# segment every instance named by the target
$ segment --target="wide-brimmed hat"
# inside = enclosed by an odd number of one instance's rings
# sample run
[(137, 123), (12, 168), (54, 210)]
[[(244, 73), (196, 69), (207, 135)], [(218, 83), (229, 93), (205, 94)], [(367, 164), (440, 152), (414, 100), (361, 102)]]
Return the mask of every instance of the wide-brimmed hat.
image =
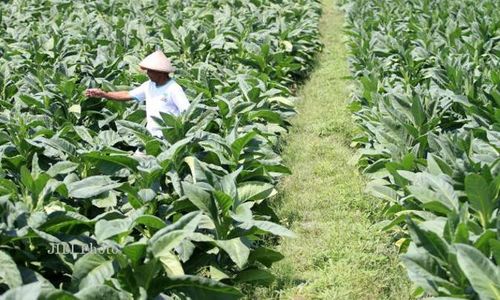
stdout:
[(170, 73), (175, 71), (175, 67), (173, 66), (171, 62), (162, 52), (158, 50), (153, 53), (149, 55), (140, 62), (139, 65), (142, 69), (146, 69), (163, 72)]

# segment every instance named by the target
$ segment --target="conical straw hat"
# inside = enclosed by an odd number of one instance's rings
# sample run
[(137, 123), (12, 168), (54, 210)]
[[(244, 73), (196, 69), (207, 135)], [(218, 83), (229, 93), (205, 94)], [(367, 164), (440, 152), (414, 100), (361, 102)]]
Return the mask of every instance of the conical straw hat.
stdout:
[(169, 73), (175, 71), (175, 67), (172, 66), (171, 61), (159, 50), (149, 55), (143, 60), (139, 63), (139, 66), (144, 69), (154, 70), (157, 71)]

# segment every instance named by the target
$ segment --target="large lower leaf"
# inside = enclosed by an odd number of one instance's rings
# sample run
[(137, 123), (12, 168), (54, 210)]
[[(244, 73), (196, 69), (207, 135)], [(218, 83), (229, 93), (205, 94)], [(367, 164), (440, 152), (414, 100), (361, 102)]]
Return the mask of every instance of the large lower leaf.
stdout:
[(256, 249), (252, 251), (249, 257), (249, 261), (252, 262), (257, 261), (261, 263), (267, 267), (271, 267), (271, 265), (275, 262), (279, 261), (285, 257), (281, 254), (281, 253), (271, 249), (263, 247)]
[(11, 289), (22, 285), (22, 278), (20, 273), (15, 262), (6, 252), (0, 251), (0, 278), (1, 282), (6, 283)]
[(81, 289), (95, 285), (103, 284), (106, 280), (112, 277), (118, 269), (118, 266), (116, 262), (111, 260), (108, 260), (99, 254), (90, 252), (82, 257), (76, 262), (74, 266), (74, 270), (72, 278), (73, 285), (77, 286)]
[(481, 299), (500, 299), (500, 268), (494, 264), (478, 250), (471, 246), (464, 244), (456, 244), (458, 264), (470, 282), (475, 291), (479, 294)]
[(447, 260), (449, 251), (447, 243), (437, 234), (435, 232), (428, 230), (424, 230), (417, 224), (407, 215), (407, 221), (409, 228), (410, 234), (413, 240), (417, 246), (422, 247), (428, 251), (432, 255), (438, 259), (443, 265)]
[(17, 287), (9, 290), (0, 296), (0, 300), (38, 300), (42, 289), (42, 284), (39, 282), (35, 282), (28, 284)]
[(402, 256), (402, 260), (407, 270), (409, 278), (419, 286), (423, 287), (426, 291), (431, 293), (431, 295), (438, 295), (445, 290), (447, 294), (451, 294), (459, 289), (453, 285), (453, 284), (442, 278), (432, 273), (418, 262), (406, 256)]

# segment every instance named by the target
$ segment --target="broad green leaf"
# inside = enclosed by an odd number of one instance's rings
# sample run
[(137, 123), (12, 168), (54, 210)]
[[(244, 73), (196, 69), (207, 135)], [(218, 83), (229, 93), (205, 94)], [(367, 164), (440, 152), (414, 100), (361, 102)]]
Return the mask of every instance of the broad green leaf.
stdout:
[(495, 265), (477, 249), (465, 244), (456, 244), (458, 264), (470, 282), (475, 291), (480, 295), (481, 299), (500, 299), (500, 269)]
[(20, 94), (19, 99), (27, 105), (29, 106), (33, 106), (39, 108), (44, 108), (43, 102), (30, 96), (26, 95), (21, 95)]
[(274, 186), (268, 183), (255, 181), (251, 181), (249, 182), (244, 182), (238, 185), (238, 194), (240, 203), (247, 201), (255, 201), (265, 199), (274, 193)]
[(123, 253), (134, 263), (138, 263), (144, 256), (146, 252), (147, 244), (143, 242), (137, 242), (135, 243), (126, 245), (123, 249)]
[(282, 260), (285, 257), (281, 253), (271, 249), (263, 247), (254, 250), (250, 253), (249, 260), (251, 262), (257, 261), (269, 268), (275, 262)]
[[(89, 219), (84, 216), (74, 212), (59, 210), (63, 208), (58, 208), (58, 210), (48, 212), (48, 219), (39, 229), (49, 233), (57, 233), (64, 232), (64, 228), (70, 226), (70, 227), (78, 225), (87, 225), (91, 223)], [(50, 207), (50, 205), (49, 207), (45, 207), (47, 211)]]
[(165, 228), (159, 231), (157, 234), (160, 234), (160, 232), (168, 232), (174, 230), (179, 230), (181, 229), (187, 232), (194, 232), (198, 226), (203, 215), (201, 212), (197, 211), (193, 211), (184, 215), (178, 220), (172, 224), (169, 225)]
[(499, 262), (500, 260), (500, 241), (495, 239), (490, 239), (489, 241), (491, 249), (492, 249), (493, 257), (495, 258), (496, 262)]
[(411, 109), (414, 121), (416, 126), (419, 127), (426, 121), (426, 116), (421, 101), (422, 100), (417, 97), (413, 97), (412, 100), (412, 104)]
[(240, 238), (236, 238), (229, 240), (216, 240), (215, 242), (219, 247), (225, 251), (236, 264), (239, 268), (243, 268), (246, 263), (247, 263), (250, 252), (250, 250), (248, 246), (244, 244)]
[(41, 282), (35, 282), (23, 285), (10, 289), (6, 292), (0, 296), (0, 300), (38, 300), (41, 292), (42, 286)]
[(71, 172), (72, 172), (78, 168), (79, 164), (68, 161), (60, 161), (62, 162), (58, 162), (50, 167), (47, 171), (47, 174), (51, 176), (52, 177), (54, 177), (61, 174), (67, 174)]
[(467, 225), (463, 223), (459, 223), (456, 229), (455, 234), (453, 241), (455, 243), (467, 243), (469, 240), (469, 233)]
[(90, 252), (78, 259), (74, 265), (72, 277), (72, 282), (77, 284), (92, 270), (107, 261), (102, 255), (95, 253)]
[(131, 224), (131, 221), (128, 219), (120, 219), (110, 220), (110, 221), (102, 219), (98, 221), (95, 225), (95, 230), (94, 234), (95, 234), (97, 240), (101, 242), (107, 239), (117, 235), (123, 234), (128, 232)]
[(255, 282), (259, 283), (268, 284), (274, 281), (275, 277), (273, 274), (268, 271), (264, 270), (256, 269), (246, 269), (241, 272), (236, 276), (235, 281), (240, 283), (245, 282)]
[(378, 198), (381, 198), (391, 202), (398, 201), (396, 200), (400, 198), (398, 194), (394, 189), (384, 185), (383, 185), (373, 181), (368, 184), (366, 188), (366, 192), (367, 192)]
[(213, 192), (214, 198), (217, 201), (219, 210), (220, 210), (225, 214), (227, 213), (233, 204), (234, 200), (228, 195), (223, 192), (219, 191), (215, 191)]
[(449, 252), (448, 245), (439, 235), (431, 231), (421, 229), (419, 225), (414, 222), (411, 218), (407, 216), (407, 222), (409, 229), (410, 234), (413, 240), (417, 246), (425, 248), (429, 253), (438, 259), (443, 263), (447, 261)]
[(251, 202), (247, 202), (237, 206), (234, 213), (231, 214), (231, 216), (234, 220), (242, 223), (253, 220), (253, 215), (252, 210), (251, 210), (255, 203)]
[(257, 134), (255, 131), (251, 131), (238, 138), (231, 144), (231, 148), (233, 152), (233, 158), (237, 161), (238, 161), (242, 151), (244, 148)]
[(79, 104), (76, 104), (72, 105), (72, 106), (68, 108), (68, 111), (74, 114), (75, 114), (76, 117), (79, 118), (81, 114), (81, 106)]
[(171, 250), (180, 244), (181, 241), (187, 237), (187, 232), (183, 230), (176, 230), (157, 236), (158, 231), (148, 243), (148, 248), (156, 258), (160, 258), (166, 255), (168, 256)]
[(261, 118), (271, 123), (281, 124), (283, 120), (280, 114), (274, 111), (268, 110), (260, 110), (256, 111), (253, 111), (248, 114), (249, 121), (250, 120)]
[(275, 235), (293, 238), (295, 237), (295, 234), (291, 231), (284, 227), (275, 223), (268, 221), (257, 221), (253, 220), (255, 221), (247, 221), (243, 223), (238, 226), (239, 227), (246, 230), (249, 230), (254, 227), (259, 229), (265, 232), (267, 232), (271, 233)]
[(91, 152), (81, 155), (84, 160), (89, 161), (96, 163), (100, 163), (104, 166), (100, 167), (105, 169), (107, 165), (111, 165), (115, 167), (114, 169), (120, 169), (124, 167), (128, 168), (131, 170), (137, 170), (137, 166), (139, 165), (139, 162), (130, 156), (117, 154), (112, 154), (101, 152)]
[(137, 192), (137, 193), (140, 198), (143, 202), (149, 202), (153, 200), (156, 196), (156, 192), (154, 190), (150, 189), (142, 189)]
[(482, 252), (486, 255), (489, 255), (490, 251), (490, 240), (496, 240), (497, 236), (496, 232), (490, 229), (488, 229), (483, 232), (475, 241), (473, 245), (476, 249)]
[(470, 206), (480, 214), (480, 220), (483, 227), (487, 227), (487, 225), (493, 212), (495, 205), (495, 200), (490, 192), (489, 186), (487, 182), (482, 176), (475, 174), (470, 174), (465, 179), (465, 190), (470, 203)]
[(237, 199), (238, 195), (238, 191), (236, 185), (238, 175), (240, 174), (243, 168), (244, 167), (240, 167), (239, 169), (234, 172), (233, 172), (222, 177), (220, 181), (221, 190), (227, 195), (233, 199)]
[(117, 143), (122, 141), (122, 139), (120, 135), (114, 131), (112, 130), (107, 130), (103, 131), (100, 131), (97, 137), (97, 140), (101, 146), (111, 147), (113, 146)]
[(90, 270), (86, 276), (81, 279), (79, 285), (79, 289), (83, 289), (89, 287), (91, 287), (102, 284), (107, 280), (111, 278), (119, 269), (119, 264), (115, 261), (110, 261), (110, 260), (101, 263)]
[(33, 190), (34, 188), (34, 181), (29, 171), (26, 166), (22, 166), (20, 172), (21, 177), (21, 181), (25, 187), (29, 189), (29, 190)]
[(218, 281), (222, 281), (221, 280), (230, 278), (228, 274), (227, 274), (219, 267), (214, 265), (210, 265), (210, 278)]
[(34, 143), (40, 147), (48, 147), (53, 149), (63, 154), (59, 156), (61, 156), (65, 157), (67, 155), (76, 155), (77, 153), (76, 149), (77, 150), (76, 146), (64, 139), (56, 137), (49, 139), (42, 137), (36, 137), (33, 141)]
[(10, 180), (4, 179), (0, 179), (0, 194), (6, 195), (9, 194), (17, 194), (17, 186)]
[(140, 216), (134, 220), (134, 225), (138, 225), (139, 224), (144, 225), (151, 228), (158, 229), (164, 228), (166, 225), (164, 221), (157, 217), (152, 215), (144, 215)]
[(102, 193), (110, 191), (122, 185), (121, 183), (118, 183), (112, 180), (107, 176), (92, 176), (82, 180), (74, 182), (67, 184), (68, 191), (70, 197), (84, 199), (93, 197), (98, 195)]
[(404, 255), (400, 258), (407, 269), (409, 278), (418, 285), (422, 287), (429, 292), (434, 296), (438, 295), (438, 291), (442, 290), (443, 288), (447, 289), (451, 293), (457, 289), (453, 284), (442, 278), (432, 273), (417, 262), (408, 257)]
[(92, 199), (92, 203), (95, 207), (102, 208), (106, 208), (115, 207), (117, 204), (117, 193), (112, 191), (102, 194), (97, 198)]
[(88, 143), (92, 145), (94, 144), (94, 140), (89, 130), (86, 128), (82, 126), (75, 126), (74, 129), (75, 131), (81, 139)]
[(216, 216), (216, 210), (213, 202), (209, 193), (196, 184), (192, 184), (187, 182), (182, 182), (182, 187), (185, 194), (190, 201), (197, 207), (201, 210), (209, 214), (209, 215)]
[(181, 151), (185, 146), (190, 144), (193, 140), (193, 136), (190, 136), (178, 141), (172, 145), (165, 151), (164, 151), (158, 155), (157, 159), (161, 162), (168, 160), (175, 159), (177, 153)]
[(180, 262), (178, 256), (171, 252), (165, 252), (167, 253), (163, 253), (159, 258), (159, 260), (163, 265), (165, 271), (169, 277), (185, 275), (184, 272), (183, 268)]
[(14, 260), (8, 254), (3, 251), (0, 251), (0, 266), (1, 264), (0, 273), (0, 281), (8, 285), (10, 289), (12, 289), (20, 286), (23, 284), (21, 275)]
[(134, 277), (138, 285), (147, 288), (155, 288), (155, 285), (151, 286), (151, 282), (156, 278), (158, 278), (158, 272), (162, 269), (162, 265), (157, 259), (153, 258), (140, 264), (134, 268)]
[(192, 256), (196, 247), (190, 240), (183, 240), (175, 249), (176, 253), (179, 255), (179, 259), (184, 263), (188, 261)]
[(213, 184), (215, 180), (214, 181), (215, 176), (214, 175), (208, 168), (205, 163), (201, 162), (201, 161), (194, 157), (190, 156), (183, 159), (190, 168), (194, 183), (198, 183), (202, 182), (207, 183), (211, 185)]
[(427, 187), (421, 186), (408, 186), (408, 190), (411, 192), (412, 196), (418, 200), (423, 203), (424, 207), (432, 211), (446, 214), (454, 210), (453, 204), (446, 200), (440, 197), (439, 194), (433, 191)]

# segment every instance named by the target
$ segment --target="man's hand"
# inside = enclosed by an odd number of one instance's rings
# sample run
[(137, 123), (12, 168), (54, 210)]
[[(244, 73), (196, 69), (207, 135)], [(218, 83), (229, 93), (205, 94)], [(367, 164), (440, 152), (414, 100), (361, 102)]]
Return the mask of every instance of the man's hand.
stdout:
[(107, 93), (98, 88), (91, 88), (86, 90), (85, 95), (88, 97), (98, 97), (105, 98), (106, 94)]
[(98, 97), (116, 101), (124, 101), (131, 100), (132, 98), (129, 93), (128, 91), (118, 91), (106, 92), (98, 88), (92, 88), (85, 91), (85, 95), (88, 97)]

